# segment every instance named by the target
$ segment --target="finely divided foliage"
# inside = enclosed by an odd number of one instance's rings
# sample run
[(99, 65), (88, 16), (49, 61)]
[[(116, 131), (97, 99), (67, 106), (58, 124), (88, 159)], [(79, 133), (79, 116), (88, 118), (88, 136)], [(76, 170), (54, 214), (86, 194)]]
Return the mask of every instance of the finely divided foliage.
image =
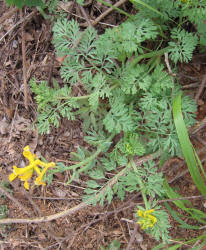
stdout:
[[(155, 198), (164, 194), (163, 183), (163, 177), (154, 166), (154, 162), (149, 162), (140, 167), (133, 168), (132, 160), (134, 156), (142, 156), (155, 152), (159, 155), (165, 152), (170, 155), (180, 155), (181, 151), (172, 117), (172, 99), (180, 91), (180, 87), (171, 76), (167, 74), (158, 57), (157, 42), (166, 38), (166, 34), (171, 37), (163, 42), (168, 45), (167, 50), (173, 63), (189, 61), (196, 46), (203, 37), (201, 32), (199, 37), (185, 31), (180, 23), (179, 28), (169, 29), (166, 23), (175, 24), (170, 20), (179, 16), (186, 18), (186, 8), (191, 9), (192, 5), (186, 5), (180, 1), (154, 1), (145, 0), (144, 2), (161, 11), (161, 16), (149, 9), (145, 9), (141, 4), (134, 4), (140, 10), (137, 15), (117, 27), (112, 29), (108, 28), (104, 34), (98, 35), (94, 28), (90, 27), (81, 32), (77, 22), (59, 18), (53, 28), (53, 42), (58, 56), (66, 56), (61, 67), (61, 75), (65, 83), (62, 88), (54, 81), (54, 88), (47, 86), (46, 82), (36, 83), (34, 78), (31, 82), (31, 89), (35, 93), (39, 113), (37, 125), (40, 133), (47, 133), (52, 124), (58, 128), (61, 117), (66, 117), (70, 120), (81, 118), (84, 124), (84, 131), (87, 135), (84, 140), (90, 145), (88, 149), (79, 148), (77, 153), (73, 152), (70, 156), (80, 163), (70, 166), (58, 165), (58, 168), (51, 170), (47, 177), (50, 183), (54, 172), (70, 170), (72, 174), (71, 182), (74, 178), (78, 178), (80, 173), (85, 172), (92, 178), (88, 182), (85, 199), (95, 204), (99, 201), (102, 205), (106, 199), (110, 203), (115, 194), (123, 201), (126, 192), (140, 191), (144, 190), (145, 195)], [(157, 239), (162, 238), (167, 242), (169, 225), (167, 215), (156, 205), (150, 205), (155, 211), (159, 223), (149, 230)], [(192, 126), (195, 121), (194, 113), (196, 109), (195, 103), (188, 97), (182, 97), (182, 109), (185, 120), (186, 126)], [(148, 41), (156, 48), (155, 54), (145, 56), (149, 60), (138, 63), (138, 57), (144, 60), (144, 53), (151, 50), (146, 48)], [(73, 91), (75, 87), (79, 87), (81, 95), (75, 96)], [(107, 177), (110, 170), (115, 174), (113, 178)], [(115, 145), (111, 143), (115, 137), (119, 138)], [(190, 13), (189, 21), (192, 17)]]

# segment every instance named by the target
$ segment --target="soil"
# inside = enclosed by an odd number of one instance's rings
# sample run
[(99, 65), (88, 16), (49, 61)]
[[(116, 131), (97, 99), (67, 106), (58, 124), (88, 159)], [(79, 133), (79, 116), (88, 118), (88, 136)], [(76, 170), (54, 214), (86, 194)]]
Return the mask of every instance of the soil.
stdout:
[[(0, 190), (1, 194), (0, 201), (0, 217), (29, 219), (36, 218), (45, 218), (50, 215), (54, 215), (74, 207), (81, 203), (85, 187), (85, 181), (75, 181), (68, 185), (64, 185), (69, 175), (60, 173), (56, 174), (51, 186), (43, 187), (32, 186), (29, 191), (25, 191), (20, 181), (16, 180), (8, 184), (8, 177), (12, 170), (13, 165), (22, 166), (26, 164), (25, 159), (22, 155), (23, 148), (28, 144), (37, 157), (41, 155), (49, 161), (60, 161), (70, 165), (69, 156), (70, 152), (76, 151), (77, 147), (85, 144), (81, 121), (74, 121), (62, 120), (59, 129), (52, 128), (49, 134), (43, 136), (38, 134), (35, 124), (37, 116), (37, 107), (34, 98), (28, 87), (26, 95), (24, 81), (28, 83), (32, 76), (38, 81), (45, 80), (50, 83), (52, 78), (56, 78), (57, 82), (62, 83), (59, 73), (60, 63), (51, 44), (52, 36), (52, 21), (45, 18), (33, 8), (24, 8), (21, 12), (13, 7), (9, 8), (4, 1), (0, 1), (0, 146)], [(100, 249), (101, 246), (107, 248), (110, 243), (115, 240), (121, 243), (120, 249), (150, 249), (159, 244), (152, 237), (145, 234), (140, 228), (136, 228), (134, 216), (136, 205), (143, 201), (139, 194), (128, 194), (123, 202), (115, 198), (110, 205), (98, 206), (86, 206), (67, 216), (60, 216), (50, 221), (34, 223), (16, 223), (8, 225), (2, 224), (0, 228), (0, 249)], [(183, 159), (174, 158), (167, 161), (164, 165), (164, 173), (171, 186), (175, 188), (183, 197), (194, 197), (191, 201), (194, 207), (206, 212), (205, 201), (193, 183)], [(195, 97), (206, 71), (206, 55), (197, 52), (190, 63), (178, 65), (178, 78), (186, 94)], [(89, 20), (94, 20), (109, 8), (89, 0), (82, 9), (73, 3), (68, 6), (64, 5), (63, 8), (68, 18), (75, 18), (80, 24), (83, 30), (89, 24)], [(178, 239), (177, 243), (203, 234), (205, 230), (188, 230), (180, 228), (174, 219), (170, 217), (171, 228), (170, 233), (172, 239)], [(94, 26), (102, 34), (105, 29), (119, 24), (125, 20), (125, 16), (113, 11)], [(206, 127), (204, 127), (191, 137), (205, 168)], [(200, 122), (206, 116), (206, 98), (204, 90), (198, 99), (198, 107), (197, 118)], [(132, 6), (126, 2), (120, 7), (126, 11), (133, 12)], [(25, 42), (25, 62), (23, 63), (23, 55), (22, 42)], [(176, 211), (183, 214), (177, 207), (170, 203), (171, 207)], [(137, 230), (136, 237), (131, 241), (134, 230)], [(25, 94), (28, 98), (28, 107), (25, 106)], [(191, 249), (191, 246), (184, 245), (181, 249)], [(26, 66), (26, 75), (23, 74), (23, 64)], [(5, 213), (1, 210), (4, 204), (7, 208)], [(196, 225), (195, 221), (185, 220), (191, 224)], [(22, 29), (24, 29), (24, 37), (22, 38)], [(30, 17), (22, 22), (22, 18)]]

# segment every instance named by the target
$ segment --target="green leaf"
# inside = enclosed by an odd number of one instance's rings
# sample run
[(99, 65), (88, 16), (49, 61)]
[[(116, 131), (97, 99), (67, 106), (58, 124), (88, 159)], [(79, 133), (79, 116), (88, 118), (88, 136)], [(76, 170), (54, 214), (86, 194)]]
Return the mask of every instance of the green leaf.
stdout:
[(87, 183), (88, 188), (97, 188), (101, 186), (96, 182), (93, 180), (89, 180)]
[(195, 160), (197, 155), (190, 141), (187, 131), (183, 118), (181, 108), (181, 93), (174, 98), (173, 105), (173, 113), (174, 121), (178, 136), (183, 154), (192, 178), (195, 184), (199, 190), (203, 195), (206, 195), (206, 186), (202, 177), (199, 171), (198, 164), (199, 161)]
[(174, 28), (171, 33), (171, 37), (177, 41), (171, 41), (169, 42), (170, 48), (169, 50), (170, 54), (170, 58), (176, 63), (178, 62), (176, 61), (184, 62), (188, 62), (192, 59), (192, 55), (194, 50), (197, 45), (198, 39), (196, 35), (191, 33), (189, 33), (184, 30), (181, 30)]
[(96, 168), (98, 169), (93, 170), (90, 172), (89, 173), (90, 177), (94, 179), (98, 179), (96, 180), (100, 179), (104, 179), (105, 177), (102, 169)]
[(110, 171), (116, 169), (116, 162), (114, 160), (105, 158), (101, 158), (100, 160), (102, 164), (106, 171)]
[(82, 151), (81, 147), (78, 147), (78, 154), (79, 158), (81, 161), (85, 159), (85, 154), (83, 150)]
[(113, 196), (113, 192), (111, 187), (109, 185), (106, 190), (107, 196), (107, 200), (109, 204), (111, 203)]
[[(88, 188), (86, 190), (85, 188), (85, 193), (88, 195), (95, 194), (96, 192), (94, 189)], [(88, 196), (89, 198), (91, 197), (89, 196)]]

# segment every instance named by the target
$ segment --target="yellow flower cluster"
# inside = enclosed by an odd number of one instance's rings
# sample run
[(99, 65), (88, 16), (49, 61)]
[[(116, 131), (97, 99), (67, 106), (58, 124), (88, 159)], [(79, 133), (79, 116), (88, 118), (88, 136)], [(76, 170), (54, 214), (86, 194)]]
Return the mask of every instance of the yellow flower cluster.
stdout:
[(141, 228), (143, 229), (147, 229), (154, 226), (156, 224), (157, 220), (155, 216), (151, 214), (154, 212), (154, 209), (146, 210), (148, 211), (143, 211), (139, 209), (137, 212), (138, 217), (140, 217), (140, 218), (137, 223), (140, 224)]
[[(13, 168), (13, 173), (9, 175), (9, 181), (11, 182), (16, 178), (18, 177), (21, 181), (24, 181), (24, 188), (28, 190), (29, 190), (29, 185), (28, 181), (32, 176), (32, 175), (35, 170), (38, 176), (35, 181), (35, 185), (47, 185), (43, 181), (42, 179), (49, 167), (54, 167), (56, 163), (52, 162), (48, 163), (43, 162), (36, 157), (34, 153), (33, 155), (30, 151), (29, 145), (24, 148), (23, 155), (23, 156), (29, 160), (29, 165), (23, 168), (19, 168), (14, 165)], [(44, 169), (40, 169), (38, 166), (42, 167)]]

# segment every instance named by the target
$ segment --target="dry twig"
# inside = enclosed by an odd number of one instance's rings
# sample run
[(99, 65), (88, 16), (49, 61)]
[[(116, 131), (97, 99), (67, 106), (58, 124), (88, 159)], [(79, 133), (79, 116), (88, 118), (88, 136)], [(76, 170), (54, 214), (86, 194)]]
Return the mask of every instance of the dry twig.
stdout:
[(194, 126), (189, 129), (189, 132), (191, 136), (193, 136), (199, 131), (206, 126), (206, 116), (205, 118), (201, 120), (201, 121), (196, 123)]
[(88, 17), (88, 16), (84, 9), (80, 4), (79, 6), (80, 10), (86, 20), (88, 24), (88, 26), (92, 27), (93, 26), (89, 18)]
[(27, 21), (31, 19), (37, 12), (37, 10), (34, 10), (34, 11), (24, 18), (23, 18), (8, 30), (0, 39), (0, 44), (2, 42), (4, 38), (18, 26), (25, 21)]
[[(28, 90), (27, 82), (27, 78), (26, 61), (26, 54), (25, 37), (25, 33), (24, 26), (25, 28), (25, 24), (23, 21), (22, 26), (22, 58), (23, 70), (23, 74), (24, 90), (24, 104), (26, 109), (28, 109), (28, 93), (27, 88)], [(20, 12), (21, 19), (23, 19), (23, 12), (21, 9)]]
[[(115, 9), (112, 7), (111, 7), (104, 12), (92, 22), (93, 27), (94, 26), (100, 22), (100, 20), (101, 20), (111, 12)], [(118, 7), (128, 1), (126, 0), (121, 0), (119, 1), (112, 6), (117, 7)]]
[(136, 223), (135, 222), (134, 231), (133, 229), (132, 236), (131, 235), (130, 240), (127, 246), (126, 250), (130, 250), (132, 245), (135, 240), (137, 234), (138, 228), (139, 225)]
[[(0, 224), (22, 223), (39, 223), (51, 221), (59, 218), (62, 217), (68, 216), (82, 209), (87, 207), (90, 202), (92, 202), (93, 198), (92, 199), (87, 202), (89, 203), (83, 202), (76, 206), (65, 210), (65, 211), (60, 212), (52, 215), (39, 217), (31, 219), (23, 218), (10, 218), (2, 219), (0, 220)], [(97, 197), (103, 194), (108, 187), (109, 186), (113, 186), (117, 181), (119, 177), (124, 175), (126, 170), (126, 168), (125, 168), (119, 172), (120, 173), (116, 175), (116, 177), (111, 180), (101, 191), (97, 196)], [(148, 161), (152, 159), (157, 155), (155, 154), (151, 154), (146, 156), (135, 160), (136, 165), (140, 165), (143, 163)]]
[(171, 76), (176, 76), (176, 74), (172, 72), (169, 62), (168, 53), (164, 53), (166, 66), (167, 66), (169, 73)]
[(195, 97), (195, 101), (199, 101), (198, 100), (206, 84), (206, 73), (202, 80), (201, 84)]

